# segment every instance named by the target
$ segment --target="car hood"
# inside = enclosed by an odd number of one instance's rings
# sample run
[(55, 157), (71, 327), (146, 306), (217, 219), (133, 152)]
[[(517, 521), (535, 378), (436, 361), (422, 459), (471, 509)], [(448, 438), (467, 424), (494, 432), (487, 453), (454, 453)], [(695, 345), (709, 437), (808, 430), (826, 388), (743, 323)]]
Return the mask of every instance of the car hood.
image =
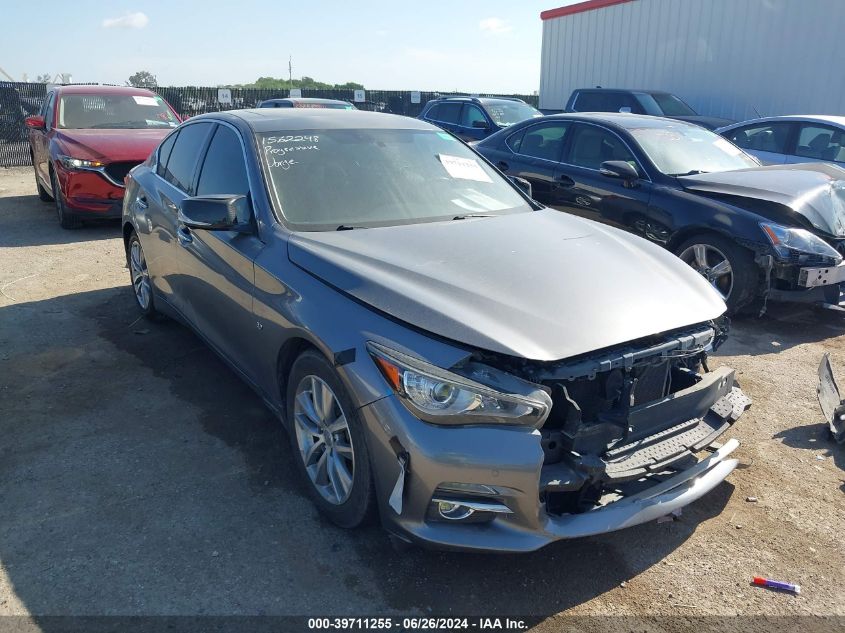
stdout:
[(513, 215), (391, 227), (293, 234), (288, 244), (291, 261), (328, 284), (386, 314), (426, 331), (472, 347), (535, 360), (562, 359), (715, 318), (726, 310), (722, 299), (703, 278), (667, 251), (631, 234), (550, 209)]
[(142, 161), (146, 159), (165, 136), (170, 132), (172, 128), (160, 129), (78, 129), (56, 130), (55, 139), (61, 146), (66, 154), (77, 158), (107, 162), (118, 161)]
[(698, 115), (693, 115), (689, 116), (681, 116), (669, 117), (671, 118), (690, 122), (712, 130), (730, 125), (736, 121), (729, 119)]
[(703, 194), (715, 194), (773, 202), (787, 207), (807, 221), (818, 230), (829, 235), (845, 237), (845, 170), (834, 165), (819, 163), (807, 163), (792, 165), (776, 165), (732, 171), (683, 176), (678, 179), (686, 190)]

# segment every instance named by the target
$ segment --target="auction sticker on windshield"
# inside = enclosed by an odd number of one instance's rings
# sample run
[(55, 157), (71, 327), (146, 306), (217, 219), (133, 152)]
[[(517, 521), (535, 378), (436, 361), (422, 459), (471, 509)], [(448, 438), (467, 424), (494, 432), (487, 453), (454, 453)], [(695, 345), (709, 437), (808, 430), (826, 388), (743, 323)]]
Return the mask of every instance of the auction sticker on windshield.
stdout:
[(458, 179), (471, 180), (481, 182), (493, 182), (488, 175), (474, 159), (439, 154), (438, 157), (441, 163), (451, 177)]
[(154, 97), (146, 96), (133, 96), (135, 103), (139, 105), (153, 106), (157, 106), (159, 105), (157, 101)]

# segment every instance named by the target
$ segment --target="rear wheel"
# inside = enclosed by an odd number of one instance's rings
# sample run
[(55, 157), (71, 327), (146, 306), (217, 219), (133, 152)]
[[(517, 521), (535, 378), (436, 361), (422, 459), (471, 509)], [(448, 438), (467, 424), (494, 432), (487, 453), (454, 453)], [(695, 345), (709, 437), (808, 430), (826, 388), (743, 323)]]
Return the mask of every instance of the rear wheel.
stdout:
[(79, 228), (82, 223), (78, 215), (69, 212), (66, 205), (57, 179), (53, 170), (51, 169), (50, 174), (52, 189), (52, 196), (55, 204), (59, 222), (62, 228), (67, 229), (72, 229)]
[(718, 235), (702, 234), (689, 239), (679, 246), (676, 252), (679, 257), (705, 278), (724, 299), (730, 313), (735, 313), (752, 301), (756, 293), (758, 278), (758, 269), (753, 259), (751, 252), (728, 239)]
[(354, 528), (369, 520), (375, 511), (375, 496), (370, 461), (362, 425), (350, 397), (334, 369), (322, 355), (310, 349), (297, 358), (290, 372), (287, 391), (287, 414), (291, 429), (290, 437), (297, 467), (306, 483), (312, 500), (321, 512), (340, 527)]
[(49, 202), (53, 200), (51, 195), (41, 184), (38, 177), (37, 170), (33, 153), (31, 151), (31, 155), (37, 189), (39, 199), (45, 202)]

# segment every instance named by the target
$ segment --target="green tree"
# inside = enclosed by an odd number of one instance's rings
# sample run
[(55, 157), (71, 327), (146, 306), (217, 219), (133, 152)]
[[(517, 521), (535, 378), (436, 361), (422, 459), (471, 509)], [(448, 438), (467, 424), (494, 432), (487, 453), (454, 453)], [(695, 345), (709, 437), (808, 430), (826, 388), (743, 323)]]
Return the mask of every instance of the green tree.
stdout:
[(356, 82), (347, 82), (343, 84), (332, 84), (318, 81), (311, 77), (303, 76), (302, 78), (290, 80), (282, 78), (266, 77), (260, 77), (254, 82), (246, 84), (239, 84), (226, 86), (232, 88), (249, 88), (271, 90), (288, 90), (292, 88), (307, 89), (364, 89), (363, 85)]
[(148, 71), (142, 70), (130, 76), (126, 83), (129, 86), (145, 88), (157, 87), (157, 81), (155, 75), (154, 75)]

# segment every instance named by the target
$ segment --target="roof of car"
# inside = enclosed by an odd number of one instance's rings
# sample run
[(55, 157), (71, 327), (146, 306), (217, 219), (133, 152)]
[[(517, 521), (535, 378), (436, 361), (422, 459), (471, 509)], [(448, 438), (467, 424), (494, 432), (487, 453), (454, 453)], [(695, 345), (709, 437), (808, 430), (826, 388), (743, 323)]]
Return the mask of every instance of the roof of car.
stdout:
[(624, 88), (597, 88), (583, 88), (577, 89), (573, 92), (585, 92), (589, 91), (600, 92), (619, 92), (636, 93), (659, 94), (664, 94), (668, 95), (673, 93), (663, 90), (644, 89)]
[(456, 96), (443, 96), (430, 100), (433, 101), (444, 101), (448, 100), (461, 101), (480, 103), (509, 102), (518, 102), (525, 103), (524, 100), (514, 97), (476, 97), (470, 96), (458, 95)]
[(318, 98), (287, 97), (285, 98), (272, 98), (261, 101), (262, 103), (275, 102), (307, 103), (332, 104), (349, 104), (350, 102), (343, 100), (336, 99)]
[(98, 95), (115, 94), (140, 95), (146, 95), (151, 96), (156, 94), (149, 89), (127, 86), (88, 85), (60, 85), (55, 88), (63, 94), (94, 94)]
[(340, 110), (313, 108), (255, 108), (204, 114), (193, 118), (190, 121), (219, 118), (240, 120), (256, 132), (270, 132), (304, 130), (349, 129), (406, 129), (437, 130), (441, 129), (424, 121), (399, 115), (358, 110)]
[(682, 120), (656, 116), (627, 113), (605, 112), (597, 112), (595, 113), (569, 113), (548, 115), (542, 120), (555, 119), (580, 120), (595, 121), (612, 124), (625, 129), (646, 128), (664, 128), (668, 126), (681, 127), (701, 127)]
[(845, 127), (845, 116), (825, 115), (781, 115), (783, 116), (762, 117), (736, 123), (725, 127), (730, 128), (741, 127), (756, 123), (793, 120), (798, 121), (819, 122), (833, 124), (841, 127)]

